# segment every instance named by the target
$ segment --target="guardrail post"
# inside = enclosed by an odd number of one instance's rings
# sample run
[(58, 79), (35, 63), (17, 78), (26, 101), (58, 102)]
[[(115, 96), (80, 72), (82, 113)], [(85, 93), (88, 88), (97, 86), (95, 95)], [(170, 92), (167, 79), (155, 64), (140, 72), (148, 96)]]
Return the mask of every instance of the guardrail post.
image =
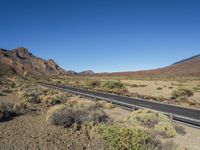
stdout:
[(171, 122), (173, 121), (173, 116), (171, 112), (169, 115)]
[(92, 98), (96, 101), (97, 101), (97, 98), (96, 97)]
[(136, 106), (134, 104), (133, 106), (133, 110), (136, 110)]

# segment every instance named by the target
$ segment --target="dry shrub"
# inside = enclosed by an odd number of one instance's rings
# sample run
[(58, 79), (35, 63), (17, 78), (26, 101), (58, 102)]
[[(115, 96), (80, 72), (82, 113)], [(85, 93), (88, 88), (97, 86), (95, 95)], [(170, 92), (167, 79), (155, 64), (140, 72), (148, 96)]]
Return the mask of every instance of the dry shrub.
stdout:
[(141, 125), (148, 128), (154, 128), (154, 126), (160, 122), (170, 122), (170, 119), (166, 116), (155, 111), (147, 109), (140, 109), (135, 111), (134, 111), (130, 114), (126, 120), (127, 121), (131, 124), (134, 125)]
[(176, 131), (170, 122), (159, 122), (159, 123), (155, 125), (155, 129), (160, 132), (162, 133), (160, 134), (164, 135), (162, 136), (167, 138), (174, 137), (176, 136)]
[(12, 93), (12, 90), (10, 89), (4, 89), (0, 90), (4, 93), (8, 93), (6, 94), (11, 93)]
[(28, 102), (33, 103), (37, 104), (35, 103), (40, 103), (41, 102), (39, 98), (38, 100), (38, 95), (36, 93), (32, 93), (31, 95), (30, 93), (26, 100)]
[(101, 85), (101, 81), (97, 80), (89, 80), (87, 83), (88, 87), (93, 88), (99, 88)]
[(47, 115), (46, 120), (51, 124), (56, 125), (60, 125), (65, 127), (69, 127), (73, 124), (75, 123), (79, 125), (83, 124), (84, 123), (92, 122), (96, 124), (96, 123), (103, 122), (108, 120), (108, 116), (101, 110), (91, 106), (87, 107), (85, 106), (79, 107), (81, 106), (72, 106), (74, 107), (67, 105), (60, 105), (50, 108), (50, 109), (47, 113)]
[(46, 90), (39, 95), (38, 98), (38, 99), (42, 100), (40, 101), (48, 105), (52, 105), (50, 106), (54, 105), (62, 103), (62, 102), (67, 100), (68, 96), (68, 94), (63, 92), (60, 92), (56, 90), (52, 90), (53, 89), (49, 90)]
[(76, 100), (70, 99), (72, 100), (68, 100), (67, 103), (69, 106), (73, 106), (78, 104), (78, 101)]
[(40, 98), (41, 102), (43, 102), (48, 105), (53, 106), (59, 104), (61, 104), (63, 102), (57, 98), (51, 96), (47, 96), (41, 95), (40, 97), (39, 95), (39, 100)]
[(150, 130), (151, 129), (152, 131), (150, 132), (158, 131), (160, 135), (166, 138), (173, 137), (176, 135), (176, 131), (173, 126), (172, 122), (170, 120), (167, 116), (155, 111), (147, 109), (139, 109), (141, 110), (134, 111), (131, 113), (125, 121), (126, 121), (132, 126), (141, 126)]
[(175, 90), (172, 92), (172, 98), (176, 99), (180, 97), (190, 97), (194, 95), (194, 94), (193, 90), (185, 88), (179, 88)]
[(20, 102), (16, 104), (13, 106), (13, 111), (16, 112), (20, 113), (24, 112), (27, 108), (27, 104), (24, 102)]
[(9, 120), (13, 118), (16, 114), (13, 110), (13, 105), (8, 103), (0, 103), (0, 122)]
[(17, 95), (17, 97), (23, 101), (33, 103), (40, 103), (41, 102), (39, 98), (38, 97), (39, 94), (37, 92), (33, 91), (30, 91), (32, 92), (18, 90)]
[(110, 109), (114, 108), (113, 104), (112, 103), (104, 102), (102, 105), (102, 107), (106, 109)]

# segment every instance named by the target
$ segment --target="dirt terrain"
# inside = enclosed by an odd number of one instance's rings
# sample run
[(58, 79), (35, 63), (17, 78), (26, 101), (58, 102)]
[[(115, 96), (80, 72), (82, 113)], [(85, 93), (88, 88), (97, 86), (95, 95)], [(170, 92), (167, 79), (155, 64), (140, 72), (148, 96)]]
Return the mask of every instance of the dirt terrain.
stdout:
[[(46, 113), (48, 108), (41, 104), (31, 104), (28, 111), (24, 115), (17, 116), (13, 119), (9, 121), (3, 122), (0, 123), (0, 149), (14, 149), (18, 150), (23, 149), (57, 149), (62, 150), (66, 149), (71, 150), (78, 149), (76, 150), (89, 149), (96, 149), (94, 144), (89, 141), (87, 135), (81, 131), (76, 131), (72, 128), (66, 128), (58, 126), (54, 126), (50, 125), (45, 121)], [(184, 127), (187, 134), (183, 135), (178, 134), (175, 138), (169, 139), (174, 141), (181, 146), (193, 150), (198, 150), (198, 147), (200, 147), (200, 133), (199, 129), (197, 129), (181, 125)], [(110, 109), (104, 109), (105, 112), (113, 119), (117, 121), (121, 121), (130, 114), (130, 111), (115, 107), (116, 108)], [(0, 100), (2, 102), (16, 103), (20, 101), (13, 95), (9, 95), (7, 96), (1, 96)], [(72, 101), (75, 100), (81, 103), (89, 104), (95, 102), (89, 99), (81, 98), (74, 95), (71, 99)]]
[[(142, 94), (150, 96), (163, 97), (168, 99), (171, 98), (172, 94), (173, 91), (178, 88), (182, 87), (192, 89), (192, 90), (196, 88), (196, 90), (194, 90), (194, 95), (188, 98), (189, 101), (197, 103), (200, 103), (199, 96), (200, 98), (200, 91), (198, 88), (200, 84), (200, 82), (199, 80), (195, 81), (196, 80), (190, 81), (181, 82), (175, 81), (165, 81), (159, 80), (155, 81), (141, 80), (122, 80), (123, 84), (124, 83), (130, 84), (127, 86), (129, 92), (134, 93)], [(144, 87), (131, 87), (131, 85), (144, 85)]]
[[(84, 149), (84, 146), (88, 148), (91, 143), (90, 142), (84, 134), (78, 131), (74, 131), (70, 128), (65, 128), (58, 126), (52, 126), (48, 124), (45, 120), (47, 108), (45, 108), (40, 105), (33, 105), (35, 106), (30, 106), (31, 111), (28, 112), (20, 116), (15, 117), (14, 119), (6, 122), (1, 122), (0, 125), (0, 149), (13, 149), (17, 150), (30, 149), (63, 149), (63, 150), (67, 149), (71, 150), (76, 149)], [(0, 101), (8, 102), (11, 103), (15, 103), (19, 101), (12, 95), (4, 97), (0, 97)]]

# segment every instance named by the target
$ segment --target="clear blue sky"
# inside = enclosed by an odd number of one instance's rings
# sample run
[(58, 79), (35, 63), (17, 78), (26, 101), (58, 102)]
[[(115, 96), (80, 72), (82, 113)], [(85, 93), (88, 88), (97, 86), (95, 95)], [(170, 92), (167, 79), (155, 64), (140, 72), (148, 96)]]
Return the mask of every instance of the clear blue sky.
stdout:
[(200, 53), (200, 0), (0, 0), (0, 47), (8, 49), (12, 49), (19, 46), (27, 47), (34, 55), (39, 56), (45, 59), (52, 58), (62, 67), (67, 70), (74, 70), (79, 71), (91, 69), (97, 72), (106, 72), (151, 69), (165, 66), (177, 61)]

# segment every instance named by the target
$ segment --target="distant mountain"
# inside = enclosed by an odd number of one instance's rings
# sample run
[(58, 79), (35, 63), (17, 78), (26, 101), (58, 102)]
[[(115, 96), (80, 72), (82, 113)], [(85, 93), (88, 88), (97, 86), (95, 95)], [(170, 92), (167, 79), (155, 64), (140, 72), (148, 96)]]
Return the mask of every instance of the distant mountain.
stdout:
[(199, 55), (197, 55), (190, 57), (190, 58), (179, 61), (173, 64), (174, 65), (186, 62), (192, 60), (196, 58), (199, 58), (200, 57), (200, 53)]
[(45, 60), (41, 58), (35, 56), (28, 51), (28, 49), (21, 47), (12, 50), (0, 49), (0, 75), (15, 74), (23, 75), (25, 72), (32, 73), (38, 75), (80, 75), (91, 76), (95, 75), (102, 76), (123, 76), (144, 77), (160, 77), (173, 76), (171, 77), (178, 76), (200, 76), (200, 55), (197, 55), (190, 58), (179, 61), (169, 66), (161, 68), (151, 70), (141, 71), (131, 72), (133, 71), (125, 72), (103, 73), (95, 73), (91, 70), (84, 71), (79, 73), (74, 71), (66, 71), (60, 67), (55, 63), (53, 59)]
[(38, 57), (35, 56), (28, 51), (28, 49), (21, 47), (11, 50), (0, 49), (0, 66), (1, 72), (3, 68), (9, 70), (13, 70), (11, 71), (21, 75), (25, 72), (31, 73), (39, 75), (60, 75), (69, 73), (67, 72), (56, 64), (52, 59), (47, 60), (47, 61)]
[(82, 75), (93, 75), (95, 73), (91, 70), (86, 70), (88, 71), (83, 71), (77, 74)]
[(200, 76), (200, 55), (197, 55), (190, 58), (179, 61), (169, 66), (162, 68), (155, 69), (151, 70), (140, 71), (132, 72), (131, 71), (127, 72), (121, 72), (107, 73), (103, 73), (97, 74), (95, 75), (104, 76), (102, 75), (109, 76), (125, 76), (142, 77), (166, 77), (183, 76)]

